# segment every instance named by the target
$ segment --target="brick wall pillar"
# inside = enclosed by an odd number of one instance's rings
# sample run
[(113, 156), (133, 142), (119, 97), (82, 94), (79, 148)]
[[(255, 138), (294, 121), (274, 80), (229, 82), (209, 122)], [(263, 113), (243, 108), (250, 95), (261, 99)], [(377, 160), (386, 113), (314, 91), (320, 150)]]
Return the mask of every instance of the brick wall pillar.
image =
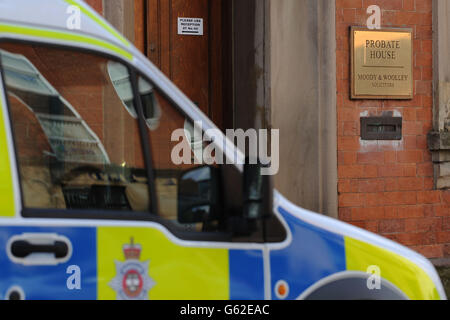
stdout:
[[(336, 0), (337, 78), (338, 157), (339, 218), (355, 225), (380, 234), (406, 245), (430, 258), (450, 257), (450, 191), (435, 190), (432, 157), (427, 145), (427, 134), (432, 130), (433, 106), (432, 0)], [(366, 26), (368, 15), (365, 10), (371, 5), (379, 5), (382, 11), (382, 27), (390, 27), (413, 28), (414, 99), (410, 100), (350, 100), (350, 26)], [(365, 115), (380, 115), (385, 112), (391, 112), (403, 116), (403, 137), (401, 141), (368, 142), (360, 140), (360, 116)]]

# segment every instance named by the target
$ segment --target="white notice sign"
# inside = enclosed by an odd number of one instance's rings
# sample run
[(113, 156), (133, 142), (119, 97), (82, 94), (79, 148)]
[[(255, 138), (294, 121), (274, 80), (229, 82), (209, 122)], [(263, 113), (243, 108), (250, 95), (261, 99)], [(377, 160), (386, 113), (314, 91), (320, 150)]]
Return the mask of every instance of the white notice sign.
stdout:
[(203, 19), (201, 18), (180, 18), (179, 16), (178, 21), (178, 34), (181, 35), (192, 35), (199, 36), (203, 35)]

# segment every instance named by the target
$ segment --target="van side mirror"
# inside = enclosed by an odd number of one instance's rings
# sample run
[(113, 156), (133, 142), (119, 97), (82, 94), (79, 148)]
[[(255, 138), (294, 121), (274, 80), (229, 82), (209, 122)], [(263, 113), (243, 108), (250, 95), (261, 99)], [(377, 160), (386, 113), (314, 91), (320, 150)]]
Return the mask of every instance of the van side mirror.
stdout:
[(250, 164), (248, 159), (244, 167), (244, 181), (243, 185), (244, 189), (244, 218), (250, 220), (255, 220), (269, 217), (272, 210), (273, 193), (272, 190), (272, 181), (270, 176), (262, 175), (262, 169), (266, 167), (259, 162), (258, 160), (256, 164)]
[(203, 166), (184, 172), (179, 179), (178, 190), (178, 222), (184, 224), (194, 224), (217, 219), (219, 200), (219, 173), (217, 168), (207, 166)]
[(157, 129), (159, 125), (161, 117), (161, 111), (158, 100), (155, 96), (155, 93), (152, 85), (141, 77), (139, 77), (138, 81), (139, 93), (141, 97), (143, 111), (146, 123), (149, 129), (153, 131)]

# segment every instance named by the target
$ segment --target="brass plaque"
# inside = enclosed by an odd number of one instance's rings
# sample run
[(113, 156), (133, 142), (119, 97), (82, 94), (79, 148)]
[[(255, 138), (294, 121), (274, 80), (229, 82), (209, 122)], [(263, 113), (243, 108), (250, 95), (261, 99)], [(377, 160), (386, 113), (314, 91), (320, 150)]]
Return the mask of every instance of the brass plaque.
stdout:
[(413, 59), (412, 36), (412, 29), (393, 29), (369, 30), (365, 28), (353, 27), (351, 31), (351, 95), (352, 99), (413, 99), (413, 74), (412, 63)]

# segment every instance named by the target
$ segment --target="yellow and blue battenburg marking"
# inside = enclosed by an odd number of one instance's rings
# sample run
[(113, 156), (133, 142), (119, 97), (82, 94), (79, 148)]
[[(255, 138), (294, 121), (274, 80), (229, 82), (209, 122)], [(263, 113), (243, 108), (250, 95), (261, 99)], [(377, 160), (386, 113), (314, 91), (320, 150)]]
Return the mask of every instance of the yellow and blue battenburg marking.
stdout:
[[(227, 300), (264, 299), (264, 267), (262, 250), (246, 250), (207, 248), (207, 243), (201, 243), (201, 247), (187, 247), (176, 244), (161, 231), (154, 228), (106, 227), (41, 228), (37, 227), (0, 227), (0, 242), (5, 243), (13, 236), (28, 233), (52, 233), (69, 238), (73, 247), (73, 255), (66, 263), (55, 266), (24, 266), (11, 261), (4, 250), (0, 252), (0, 263), (2, 270), (0, 281), (0, 298), (13, 286), (19, 285), (26, 294), (27, 299), (153, 299), (159, 300), (172, 299), (212, 299)], [(439, 295), (431, 279), (418, 267), (406, 259), (383, 249), (329, 232), (302, 221), (280, 208), (280, 210), (292, 233), (292, 242), (286, 248), (270, 252), (270, 273), (272, 290), (276, 289), (276, 283), (282, 280), (290, 286), (283, 299), (296, 299), (307, 289), (321, 279), (343, 271), (366, 271), (369, 265), (379, 265), (383, 270), (383, 277), (395, 285), (411, 299), (439, 299)], [(73, 264), (81, 269), (81, 290), (70, 290), (67, 285), (68, 269)], [(279, 295), (273, 291), (272, 299), (280, 299)]]
[[(369, 266), (376, 265), (383, 270), (382, 277), (394, 285), (410, 299), (441, 299), (434, 283), (424, 270), (406, 258), (382, 248), (325, 230), (305, 222), (291, 214), (282, 208), (279, 208), (279, 212), (285, 220), (292, 233), (292, 243), (284, 249), (270, 252), (271, 278), (271, 288), (276, 288), (277, 281), (282, 280), (286, 281), (290, 287), (287, 299), (296, 299), (303, 292), (318, 281), (334, 274), (345, 271), (367, 272)], [(277, 299), (276, 292), (272, 292), (272, 298)]]
[[(148, 263), (148, 273), (152, 286), (148, 293), (148, 298), (157, 300), (172, 299), (216, 299), (220, 300), (233, 299), (264, 299), (264, 279), (262, 250), (235, 250), (201, 247), (185, 247), (175, 244), (157, 229), (143, 228), (100, 227), (97, 232), (98, 248), (98, 299), (115, 299), (123, 296), (127, 291), (125, 283), (121, 288), (112, 286), (110, 280), (124, 273), (124, 269), (110, 261), (118, 260), (123, 261), (129, 260), (130, 256), (125, 250), (135, 247), (134, 259), (136, 263)], [(130, 246), (130, 235), (132, 235), (134, 245)], [(131, 296), (125, 294), (125, 299)]]
[[(25, 227), (0, 227), (0, 242), (5, 243), (14, 236), (30, 233), (56, 234), (67, 237), (71, 241), (73, 248), (73, 255), (66, 263), (55, 266), (27, 266), (18, 264), (11, 261), (5, 250), (0, 251), (0, 264), (2, 268), (2, 277), (0, 277), (0, 298), (3, 298), (8, 289), (18, 285), (25, 293), (27, 299), (153, 299), (161, 300), (168, 299), (264, 299), (264, 284), (262, 251), (254, 250), (235, 250), (208, 248), (189, 248), (179, 246), (173, 243), (159, 230), (150, 228), (92, 227), (55, 228)], [(81, 273), (81, 290), (70, 290), (67, 285), (68, 269), (71, 265), (79, 266)]]

